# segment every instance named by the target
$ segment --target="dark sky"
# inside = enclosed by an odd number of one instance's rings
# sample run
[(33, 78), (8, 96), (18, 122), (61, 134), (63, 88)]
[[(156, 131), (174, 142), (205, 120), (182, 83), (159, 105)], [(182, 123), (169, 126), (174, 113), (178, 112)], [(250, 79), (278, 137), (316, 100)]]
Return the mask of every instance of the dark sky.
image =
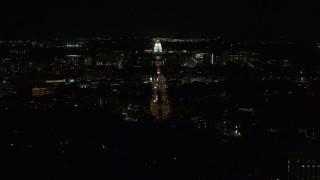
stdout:
[(302, 0), (222, 0), (218, 1), (212, 0), (195, 0), (190, 2), (186, 1), (172, 0), (151, 0), (145, 1), (133, 0), (129, 1), (119, 0), (44, 0), (40, 1), (30, 0), (12, 0), (10, 1), (1, 1), (0, 12), (0, 38), (31, 37), (79, 36), (94, 36), (98, 35), (105, 36), (153, 36), (157, 37), (164, 36), (190, 36), (197, 37), (223, 35), (230, 36), (267, 36), (282, 35), (315, 36), (319, 37), (320, 27), (320, 7), (318, 1)]

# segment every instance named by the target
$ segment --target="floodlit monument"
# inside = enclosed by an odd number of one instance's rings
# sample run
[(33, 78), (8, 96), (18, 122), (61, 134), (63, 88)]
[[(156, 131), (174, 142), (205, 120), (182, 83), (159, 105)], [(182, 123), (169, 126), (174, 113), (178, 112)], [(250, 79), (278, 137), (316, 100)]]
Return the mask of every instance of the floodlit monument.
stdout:
[(155, 44), (153, 53), (160, 54), (162, 53), (162, 48), (161, 44), (159, 40), (157, 40)]

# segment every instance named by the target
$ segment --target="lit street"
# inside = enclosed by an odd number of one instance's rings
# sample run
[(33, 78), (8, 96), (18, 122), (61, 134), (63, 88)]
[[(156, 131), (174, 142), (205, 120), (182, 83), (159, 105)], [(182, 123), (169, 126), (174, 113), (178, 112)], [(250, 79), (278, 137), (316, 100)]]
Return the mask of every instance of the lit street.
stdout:
[(167, 98), (166, 89), (166, 80), (164, 76), (162, 74), (160, 68), (163, 62), (160, 60), (159, 60), (155, 62), (155, 64), (157, 68), (157, 76), (153, 78), (152, 77), (153, 96), (151, 103), (151, 112), (153, 116), (157, 118), (157, 120), (167, 119), (165, 118), (167, 118), (170, 111), (169, 104), (169, 102)]

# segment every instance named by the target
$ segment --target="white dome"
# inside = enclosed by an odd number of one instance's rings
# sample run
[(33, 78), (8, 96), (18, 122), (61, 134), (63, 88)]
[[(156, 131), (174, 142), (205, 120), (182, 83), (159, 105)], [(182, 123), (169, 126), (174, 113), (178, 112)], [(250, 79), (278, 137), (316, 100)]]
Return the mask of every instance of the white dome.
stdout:
[(162, 53), (162, 48), (161, 44), (159, 40), (157, 40), (154, 47), (154, 53)]

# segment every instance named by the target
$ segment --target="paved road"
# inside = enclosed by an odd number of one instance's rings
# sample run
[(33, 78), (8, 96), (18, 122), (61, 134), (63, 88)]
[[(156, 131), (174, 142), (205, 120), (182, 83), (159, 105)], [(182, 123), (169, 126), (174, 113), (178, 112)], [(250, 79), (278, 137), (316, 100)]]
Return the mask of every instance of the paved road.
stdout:
[(167, 99), (166, 88), (167, 88), (166, 81), (165, 77), (162, 74), (160, 70), (162, 68), (160, 68), (163, 63), (163, 61), (159, 60), (155, 62), (155, 63), (157, 67), (157, 76), (152, 79), (153, 92), (153, 96), (151, 104), (151, 112), (154, 117), (156, 117), (159, 121), (167, 118), (170, 111), (168, 97)]

